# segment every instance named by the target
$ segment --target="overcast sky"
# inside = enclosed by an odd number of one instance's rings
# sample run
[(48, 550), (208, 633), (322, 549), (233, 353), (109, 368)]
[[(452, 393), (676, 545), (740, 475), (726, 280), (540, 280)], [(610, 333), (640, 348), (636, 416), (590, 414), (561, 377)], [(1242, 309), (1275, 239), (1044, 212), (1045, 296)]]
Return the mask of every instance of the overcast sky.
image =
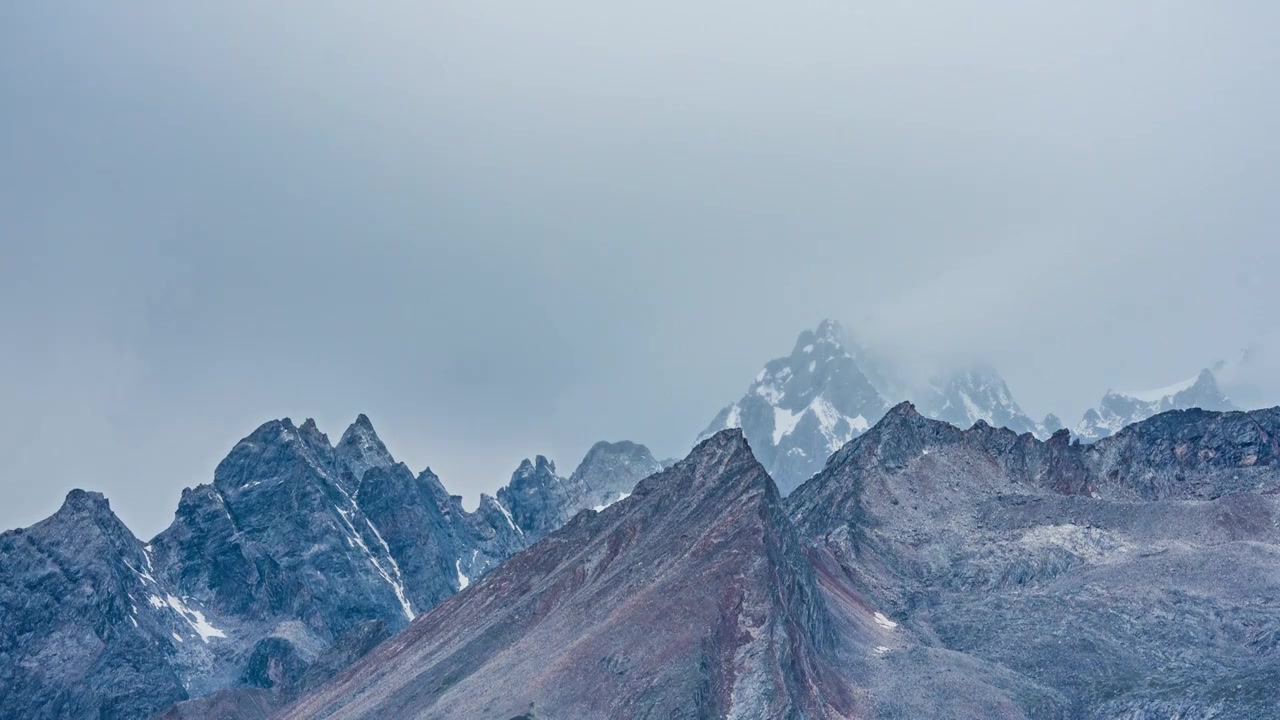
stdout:
[(910, 363), (993, 362), (1031, 416), (1054, 411), (1070, 424), (1106, 390), (1167, 385), (1251, 343), (1277, 344), (1280, 158), (1280, 6), (1273, 2), (587, 2), (463, 2), (253, 2), (4, 2), (0, 21), (0, 528), (29, 524), (55, 510), (70, 487), (98, 489), (142, 538), (167, 526), (182, 488), (204, 482), (234, 443), (271, 417), (315, 418), (334, 441), (357, 413), (367, 412), (394, 454), (418, 470), (429, 464), (468, 505), (506, 481), (522, 456), (548, 454), (568, 473), (594, 440), (635, 439), (662, 456), (682, 454), (718, 409), (741, 394), (763, 361), (788, 352), (797, 332), (830, 315), (863, 340)]

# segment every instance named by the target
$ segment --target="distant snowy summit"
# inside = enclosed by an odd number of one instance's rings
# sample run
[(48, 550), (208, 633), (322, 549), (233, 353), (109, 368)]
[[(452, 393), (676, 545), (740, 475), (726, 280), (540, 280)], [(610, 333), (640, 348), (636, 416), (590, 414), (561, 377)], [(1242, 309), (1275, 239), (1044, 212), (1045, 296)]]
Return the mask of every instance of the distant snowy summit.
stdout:
[(981, 366), (953, 372), (941, 383), (932, 383), (919, 400), (922, 414), (929, 418), (941, 420), (961, 428), (968, 428), (980, 420), (994, 427), (1005, 427), (1021, 434), (1028, 432), (1043, 440), (1062, 427), (1060, 420), (1050, 413), (1042, 422), (1034, 422), (1018, 405), (1003, 378), (993, 368)]
[(905, 399), (915, 399), (921, 414), (966, 428), (981, 420), (991, 425), (1046, 437), (1062, 425), (1052, 415), (1040, 424), (1032, 420), (1020, 409), (1002, 378), (992, 368), (976, 368), (950, 373), (918, 393), (907, 390), (908, 384), (847, 336), (839, 324), (829, 319), (800, 334), (790, 355), (767, 362), (742, 398), (721, 410), (698, 438), (702, 440), (725, 428), (741, 428), (758, 459), (767, 469), (785, 495), (822, 468), (828, 456), (881, 419), (892, 403)]
[[(923, 387), (915, 386), (875, 353), (853, 341), (837, 323), (829, 319), (799, 335), (790, 354), (767, 362), (740, 399), (722, 409), (699, 436), (699, 441), (726, 428), (741, 428), (754, 453), (786, 495), (822, 468), (828, 456), (875, 424), (891, 406), (906, 399), (914, 403), (921, 415), (967, 429), (979, 422), (1045, 439), (1066, 427), (1053, 413), (1036, 422), (1018, 404), (1004, 379), (993, 367), (979, 365), (940, 373)], [(1223, 411), (1237, 409), (1220, 388), (1213, 372), (1207, 369), (1196, 376), (1167, 387), (1145, 392), (1107, 392), (1097, 409), (1090, 409), (1071, 432), (1082, 441), (1092, 442), (1117, 432), (1121, 428), (1168, 410), (1194, 408)]]
[(1073, 431), (1082, 441), (1091, 442), (1116, 433), (1123, 427), (1170, 410), (1196, 408), (1219, 411), (1228, 411), (1238, 409), (1220, 388), (1214, 373), (1209, 369), (1204, 369), (1198, 375), (1168, 386), (1147, 391), (1133, 392), (1107, 391), (1097, 408), (1088, 410)]
[(756, 457), (775, 480), (783, 493), (787, 493), (821, 468), (830, 454), (867, 429), (887, 412), (888, 404), (868, 379), (845, 344), (840, 327), (833, 321), (825, 320), (814, 330), (806, 330), (800, 334), (790, 355), (767, 362), (742, 398), (721, 410), (699, 437), (700, 442), (723, 429), (741, 428)]

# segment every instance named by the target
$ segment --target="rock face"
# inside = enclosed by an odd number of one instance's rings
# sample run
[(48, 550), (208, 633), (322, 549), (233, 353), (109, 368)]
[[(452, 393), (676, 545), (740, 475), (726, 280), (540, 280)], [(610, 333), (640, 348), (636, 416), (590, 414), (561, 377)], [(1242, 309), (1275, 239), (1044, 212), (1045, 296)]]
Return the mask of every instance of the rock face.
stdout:
[(558, 475), (554, 463), (539, 455), (532, 461), (524, 460), (513, 475), (508, 485), (498, 491), (497, 502), (508, 509), (527, 547), (562, 525), (583, 509), (599, 510), (627, 496), (639, 480), (663, 469), (644, 445), (624, 441), (616, 443), (599, 442), (590, 449), (579, 466), (568, 479)]
[[(921, 417), (905, 405), (833, 457), (833, 466), (784, 502), (738, 430), (723, 430), (700, 444), (687, 459), (641, 482), (631, 496), (598, 513), (585, 513), (418, 620), (392, 642), (380, 646), (345, 673), (280, 713), (282, 718), (603, 718), (626, 717), (731, 718), (789, 717), (804, 718), (923, 717), (973, 718), (1071, 717), (1072, 700), (1056, 688), (990, 660), (948, 648), (909, 625), (894, 592), (900, 581), (891, 576), (881, 585), (866, 580), (879, 570), (863, 570), (836, 539), (871, 534), (852, 529), (869, 520), (868, 513), (833, 487), (819, 495), (808, 489), (838, 467), (903, 469), (927, 447), (971, 443), (980, 451), (1019, 436), (983, 425), (967, 432)], [(1033, 442), (1029, 457), (1009, 457), (1010, 467), (1067, 468), (1060, 446)], [(804, 521), (837, 525), (835, 535), (791, 522), (789, 512)], [(814, 511), (826, 501), (829, 516)], [(902, 432), (916, 425), (924, 435)]]
[(586, 492), (576, 504), (575, 511), (588, 508), (598, 511), (628, 496), (639, 481), (675, 463), (663, 464), (656, 460), (645, 446), (623, 440), (615, 443), (599, 442), (590, 449), (572, 476), (571, 484), (585, 488)]
[(1198, 408), (1208, 410), (1228, 411), (1236, 409), (1228, 397), (1222, 392), (1212, 371), (1204, 368), (1197, 376), (1170, 386), (1150, 391), (1130, 393), (1109, 391), (1103, 396), (1098, 408), (1088, 410), (1074, 430), (1076, 436), (1087, 442), (1091, 442), (1115, 433), (1124, 427), (1169, 410)]
[[(101, 494), (73, 490), (57, 513), (32, 527), (0, 534), (0, 705), (5, 716), (27, 718), (144, 717), (164, 706), (188, 697), (175, 658), (178, 643), (200, 643), (168, 604), (165, 596), (157, 596), (145, 577), (150, 565), (144, 548), (116, 517)], [(171, 638), (171, 631), (186, 633)]]
[[(981, 662), (1025, 683), (1012, 697), (1008, 716), (1081, 718), (1104, 717), (1254, 718), (1275, 716), (1280, 707), (1273, 685), (1280, 676), (1280, 582), (1280, 409), (1229, 414), (1194, 410), (1162, 414), (1091, 445), (1069, 444), (1064, 430), (1046, 442), (982, 424), (965, 431), (924, 418), (907, 404), (892, 409), (880, 424), (838, 452), (822, 472), (788, 498), (788, 508), (800, 532), (831, 574), (844, 577), (895, 626), (882, 656), (921, 697), (931, 697), (933, 679), (901, 664), (925, 650)], [(880, 699), (902, 697), (882, 687)]]
[[(334, 446), (311, 420), (298, 427), (287, 419), (268, 422), (237, 444), (215, 471), (213, 483), (184, 491), (172, 525), (145, 546), (120, 523), (101, 496), (74, 490), (58, 513), (32, 528), (0, 534), (0, 707), (19, 717), (145, 718), (181, 700), (165, 717), (259, 717), (327, 677), (572, 516), (577, 509), (597, 497), (629, 490), (641, 473), (659, 468), (641, 445), (600, 445), (584, 462), (572, 495), (550, 494), (542, 504), (528, 502), (535, 496), (504, 488), (498, 494), (520, 499), (511, 510), (486, 495), (475, 512), (466, 512), (429, 469), (417, 475), (394, 460), (363, 414)], [(553, 464), (542, 459), (522, 466), (534, 486), (555, 489)], [(517, 525), (516, 511), (529, 527)]]
[(802, 331), (790, 356), (769, 361), (740, 400), (721, 410), (702, 434), (703, 439), (725, 428), (741, 428), (758, 458), (785, 494), (822, 468), (827, 457), (880, 418), (888, 407), (884, 399), (863, 373), (853, 355), (846, 348), (842, 330), (834, 321), (825, 320), (813, 331)]
[(834, 618), (784, 510), (776, 487), (751, 453), (740, 431), (729, 429), (702, 442), (686, 460), (641, 482), (632, 494), (602, 512), (589, 511), (480, 580), (475, 587), (447, 601), (391, 642), (380, 646), (341, 677), (281, 713), (288, 718), (631, 717), (851, 717), (857, 704), (849, 686), (837, 673), (840, 644)]
[(185, 491), (172, 525), (146, 545), (132, 536), (100, 495), (73, 490), (58, 513), (28, 529), (0, 533), (0, 716), (29, 718), (260, 718), (279, 710), (281, 717), (644, 717), (1255, 718), (1280, 716), (1280, 408), (1245, 413), (1172, 409), (1087, 445), (1060, 429), (1044, 440), (979, 420), (966, 430), (931, 419), (904, 402), (831, 455), (821, 471), (785, 499), (752, 453), (745, 429), (720, 430), (666, 470), (642, 447), (629, 443), (598, 443), (567, 479), (545, 457), (522, 463), (509, 485), (468, 513), (430, 470), (415, 475), (391, 457), (363, 415), (334, 446), (311, 422), (269, 421), (234, 447), (209, 484)]

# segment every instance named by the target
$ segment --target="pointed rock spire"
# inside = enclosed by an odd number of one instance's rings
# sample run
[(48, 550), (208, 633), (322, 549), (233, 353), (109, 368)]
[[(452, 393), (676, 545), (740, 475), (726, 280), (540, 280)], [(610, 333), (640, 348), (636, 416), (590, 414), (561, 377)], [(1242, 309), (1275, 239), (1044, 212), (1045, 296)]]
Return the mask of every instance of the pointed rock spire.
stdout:
[(335, 455), (341, 465), (351, 473), (354, 483), (357, 487), (367, 471), (372, 468), (389, 468), (397, 463), (377, 434), (370, 420), (365, 414), (361, 413), (343, 434), (335, 448)]

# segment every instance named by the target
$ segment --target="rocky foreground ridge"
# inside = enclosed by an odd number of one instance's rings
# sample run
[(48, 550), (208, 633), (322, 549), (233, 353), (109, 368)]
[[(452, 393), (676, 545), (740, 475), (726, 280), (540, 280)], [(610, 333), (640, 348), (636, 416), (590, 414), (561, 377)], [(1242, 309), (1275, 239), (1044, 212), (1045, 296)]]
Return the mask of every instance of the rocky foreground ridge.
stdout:
[(1280, 713), (1280, 467), (1280, 408), (1253, 412), (1174, 411), (1137, 424), (1091, 446), (1069, 441), (1065, 430), (1046, 441), (980, 423), (967, 431), (924, 417), (905, 402), (832, 456), (823, 471), (783, 500), (739, 430), (722, 430), (701, 443), (686, 460), (641, 482), (630, 497), (599, 512), (585, 512), (429, 613), (326, 684), (281, 712), (284, 718), (608, 718), (612, 717), (977, 718), (1260, 718)]

